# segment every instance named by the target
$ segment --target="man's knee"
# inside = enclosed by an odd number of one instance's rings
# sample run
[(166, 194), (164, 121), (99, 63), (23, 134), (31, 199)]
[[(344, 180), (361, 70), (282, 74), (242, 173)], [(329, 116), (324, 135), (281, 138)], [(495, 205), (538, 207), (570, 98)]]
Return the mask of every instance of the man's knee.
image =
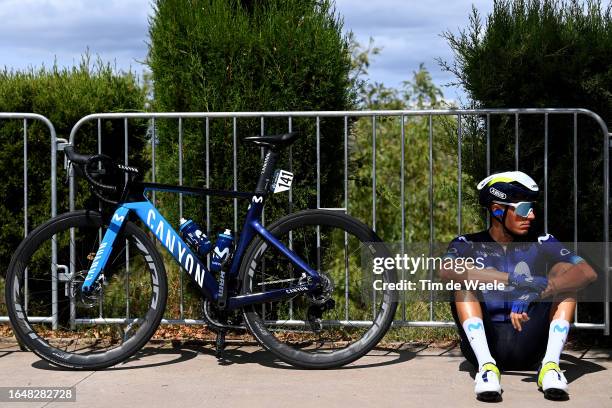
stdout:
[(483, 312), (482, 307), (479, 300), (475, 293), (471, 291), (465, 290), (461, 290), (459, 291), (455, 291), (454, 298), (454, 305), (456, 309), (458, 317), (460, 322), (472, 317), (476, 317), (483, 318)]

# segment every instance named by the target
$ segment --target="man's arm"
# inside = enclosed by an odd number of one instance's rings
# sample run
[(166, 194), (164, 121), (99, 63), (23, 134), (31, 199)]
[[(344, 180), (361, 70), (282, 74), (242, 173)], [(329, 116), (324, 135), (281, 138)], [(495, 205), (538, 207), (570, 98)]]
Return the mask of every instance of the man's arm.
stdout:
[[(449, 245), (447, 252), (443, 257), (444, 260), (438, 273), (440, 280), (444, 282), (452, 281), (456, 282), (471, 281), (478, 281), (482, 283), (502, 283), (508, 286), (508, 274), (497, 270), (493, 268), (478, 268), (484, 266), (482, 263), (478, 264), (473, 261), (478, 258), (473, 249), (473, 245), (468, 236), (459, 236), (452, 240)], [(465, 261), (469, 259), (473, 260), (469, 263)]]
[(504, 272), (501, 272), (495, 269), (491, 268), (482, 269), (475, 266), (470, 268), (464, 265), (463, 264), (461, 273), (452, 266), (444, 267), (444, 265), (439, 271), (439, 278), (443, 281), (450, 281), (452, 280), (456, 282), (467, 281), (478, 281), (484, 283), (503, 283), (504, 285), (508, 285), (508, 274)]
[(575, 264), (567, 262), (559, 262), (554, 265), (549, 272), (548, 277), (548, 284), (545, 290), (542, 292), (541, 297), (544, 298), (567, 292), (574, 292), (584, 288), (597, 279), (597, 274), (589, 264), (582, 260)]

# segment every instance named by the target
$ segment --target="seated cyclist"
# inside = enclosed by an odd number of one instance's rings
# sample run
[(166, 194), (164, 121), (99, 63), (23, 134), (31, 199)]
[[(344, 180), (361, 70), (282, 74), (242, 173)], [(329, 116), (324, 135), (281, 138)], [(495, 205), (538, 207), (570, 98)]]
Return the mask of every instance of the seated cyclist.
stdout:
[(468, 257), (481, 259), (480, 269), (473, 267), (462, 273), (456, 272), (452, 267), (439, 270), (442, 280), (491, 282), (504, 283), (505, 290), (490, 291), (460, 290), (454, 293), (450, 307), (461, 338), (460, 348), (463, 354), (478, 370), (475, 380), (475, 389), (478, 399), (499, 399), (501, 395), (500, 370), (522, 370), (535, 368), (539, 362), (537, 384), (548, 399), (564, 399), (568, 398), (568, 384), (559, 367), (559, 359), (567, 337), (576, 306), (576, 292), (596, 279), (596, 273), (584, 260), (567, 249), (550, 234), (532, 235), (531, 225), (535, 218), (533, 204), (538, 195), (538, 186), (532, 178), (518, 170), (490, 175), (478, 184), (480, 204), (488, 210), (491, 216), (491, 227), (487, 230), (457, 237), (450, 244), (446, 256), (451, 258)]

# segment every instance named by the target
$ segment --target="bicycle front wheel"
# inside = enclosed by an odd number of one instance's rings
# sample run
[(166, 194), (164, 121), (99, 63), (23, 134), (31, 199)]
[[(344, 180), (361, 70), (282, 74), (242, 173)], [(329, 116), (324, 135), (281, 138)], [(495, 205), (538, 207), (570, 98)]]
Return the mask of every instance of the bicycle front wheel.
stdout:
[[(297, 294), (291, 299), (251, 306), (244, 310), (245, 320), (250, 331), (262, 345), (284, 361), (297, 367), (322, 369), (342, 366), (359, 358), (369, 351), (380, 341), (391, 325), (397, 306), (397, 294), (392, 290), (373, 290), (373, 281), (394, 282), (396, 274), (394, 270), (386, 270), (382, 275), (374, 277), (372, 273), (372, 265), (374, 257), (390, 257), (390, 252), (372, 230), (358, 220), (339, 212), (326, 210), (307, 210), (282, 218), (269, 227), (269, 231), (321, 275), (323, 284), (320, 292), (309, 294)], [(307, 280), (307, 276), (303, 275), (287, 258), (259, 236), (250, 245), (241, 266), (242, 294), (247, 294), (294, 286)]]
[(6, 280), (6, 301), (11, 324), (17, 339), (42, 358), (56, 365), (76, 369), (100, 369), (124, 361), (144, 346), (158, 327), (165, 308), (167, 292), (166, 274), (161, 257), (144, 232), (131, 222), (127, 222), (115, 241), (111, 255), (103, 271), (104, 278), (95, 283), (91, 292), (82, 293), (80, 288), (91, 264), (95, 261), (97, 251), (107, 226), (98, 212), (77, 211), (58, 216), (37, 228), (20, 244), (9, 265)]

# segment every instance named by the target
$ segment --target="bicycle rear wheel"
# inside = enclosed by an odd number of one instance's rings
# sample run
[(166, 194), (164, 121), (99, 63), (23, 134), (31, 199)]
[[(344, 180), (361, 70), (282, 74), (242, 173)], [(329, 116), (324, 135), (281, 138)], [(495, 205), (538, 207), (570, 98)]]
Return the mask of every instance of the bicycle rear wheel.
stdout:
[[(347, 364), (361, 357), (369, 351), (380, 341), (391, 325), (397, 306), (397, 293), (389, 290), (373, 291), (373, 279), (379, 279), (385, 282), (395, 282), (395, 270), (389, 270), (375, 278), (372, 273), (372, 258), (390, 256), (389, 251), (372, 230), (358, 220), (338, 212), (321, 210), (308, 210), (282, 218), (269, 227), (271, 233), (321, 274), (325, 286), (318, 294), (297, 294), (292, 299), (252, 306), (244, 309), (245, 320), (250, 331), (262, 345), (284, 361), (295, 366), (306, 368), (332, 368)], [(268, 290), (294, 286), (306, 279), (289, 260), (264, 241), (261, 237), (257, 237), (250, 245), (241, 266), (242, 294), (256, 293)]]
[[(124, 361), (144, 346), (158, 327), (165, 308), (167, 292), (166, 274), (162, 260), (154, 245), (144, 232), (131, 222), (127, 222), (114, 244), (112, 253), (103, 271), (104, 280), (87, 294), (81, 292), (80, 287), (94, 259), (106, 226), (100, 213), (88, 211), (77, 211), (58, 216), (37, 228), (20, 244), (9, 265), (6, 281), (6, 298), (9, 317), (17, 338), (40, 357), (54, 364), (74, 369), (100, 369)], [(56, 245), (55, 260), (52, 251), (52, 242)]]

